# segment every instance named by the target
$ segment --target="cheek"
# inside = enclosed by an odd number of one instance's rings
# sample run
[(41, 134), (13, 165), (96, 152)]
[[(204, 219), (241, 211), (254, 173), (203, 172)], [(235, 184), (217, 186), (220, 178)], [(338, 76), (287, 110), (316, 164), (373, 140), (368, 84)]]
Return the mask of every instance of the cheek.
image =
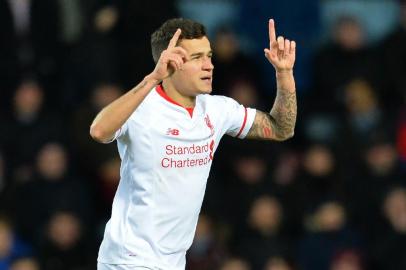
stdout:
[(193, 89), (200, 88), (201, 82), (199, 77), (201, 73), (199, 72), (201, 71), (198, 64), (194, 62), (188, 62), (183, 65), (183, 70), (181, 71), (177, 71), (173, 76), (173, 82), (175, 86), (178, 90), (183, 91), (181, 90), (182, 88), (184, 92), (187, 89)]
[(189, 67), (184, 67), (184, 69), (177, 74), (179, 79), (183, 81), (183, 83), (191, 82), (196, 80), (199, 79), (198, 74), (199, 76), (198, 68), (197, 68), (193, 66), (187, 66)]
[(176, 89), (181, 92), (185, 91), (185, 89), (189, 89), (189, 88), (193, 87), (194, 81), (192, 78), (192, 74), (185, 70), (184, 70), (179, 72), (175, 72), (177, 73), (173, 75), (172, 81)]
[(189, 74), (189, 76), (194, 74), (198, 74), (201, 69), (201, 63), (200, 65), (199, 61), (190, 61), (186, 63), (185, 63), (183, 67), (183, 72)]

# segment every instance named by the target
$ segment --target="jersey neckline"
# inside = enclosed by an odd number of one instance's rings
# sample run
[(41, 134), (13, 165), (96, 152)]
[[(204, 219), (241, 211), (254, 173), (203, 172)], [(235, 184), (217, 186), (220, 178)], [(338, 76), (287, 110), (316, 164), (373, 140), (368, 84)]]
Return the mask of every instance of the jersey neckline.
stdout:
[(185, 107), (178, 103), (168, 96), (164, 90), (162, 85), (160, 83), (156, 88), (157, 93), (166, 100), (171, 103), (181, 107), (185, 109), (189, 114), (191, 118), (193, 117), (194, 107)]

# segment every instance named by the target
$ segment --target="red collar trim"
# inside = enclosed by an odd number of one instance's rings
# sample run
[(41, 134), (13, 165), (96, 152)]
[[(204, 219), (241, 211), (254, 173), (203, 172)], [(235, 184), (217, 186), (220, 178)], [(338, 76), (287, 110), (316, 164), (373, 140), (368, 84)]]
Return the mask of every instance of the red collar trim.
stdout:
[(190, 107), (188, 108), (184, 107), (180, 104), (175, 101), (167, 95), (163, 88), (161, 84), (158, 84), (156, 88), (157, 93), (166, 100), (171, 103), (181, 107), (187, 110), (191, 118), (193, 115), (194, 107)]

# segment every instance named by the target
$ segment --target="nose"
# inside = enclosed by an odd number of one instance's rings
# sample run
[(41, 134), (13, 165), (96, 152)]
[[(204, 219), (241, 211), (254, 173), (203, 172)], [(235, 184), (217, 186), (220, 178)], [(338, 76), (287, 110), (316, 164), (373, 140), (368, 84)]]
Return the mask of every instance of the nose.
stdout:
[(212, 71), (214, 69), (214, 65), (213, 65), (211, 57), (206, 57), (204, 58), (203, 67), (202, 65), (203, 70)]

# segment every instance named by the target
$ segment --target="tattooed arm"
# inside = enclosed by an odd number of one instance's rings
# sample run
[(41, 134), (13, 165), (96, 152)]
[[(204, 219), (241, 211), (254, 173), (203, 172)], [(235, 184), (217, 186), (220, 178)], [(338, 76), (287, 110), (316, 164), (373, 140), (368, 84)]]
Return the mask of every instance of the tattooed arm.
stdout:
[(108, 105), (99, 112), (93, 122), (90, 128), (90, 134), (93, 139), (101, 143), (107, 143), (113, 138), (116, 132), (127, 120), (155, 85), (159, 82), (152, 78), (147, 76), (144, 80), (135, 87)]
[(274, 105), (270, 113), (265, 113), (258, 110), (253, 124), (246, 138), (273, 140), (282, 141), (292, 137), (294, 133), (294, 129), (296, 121), (297, 109), (295, 82), (293, 74), (293, 68), (295, 60), (296, 50), (296, 45), (295, 41), (290, 41), (280, 36), (276, 39), (274, 21), (270, 19), (269, 27), (270, 48), (264, 50), (266, 57), (276, 70), (277, 88), (277, 94)]
[(278, 86), (277, 95), (272, 109), (270, 113), (266, 113), (261, 111), (257, 111), (254, 122), (246, 138), (253, 139), (258, 139), (282, 141), (290, 138), (293, 136), (297, 113), (296, 94), (294, 80), (292, 72), (285, 72), (283, 73), (277, 73), (277, 82)]

